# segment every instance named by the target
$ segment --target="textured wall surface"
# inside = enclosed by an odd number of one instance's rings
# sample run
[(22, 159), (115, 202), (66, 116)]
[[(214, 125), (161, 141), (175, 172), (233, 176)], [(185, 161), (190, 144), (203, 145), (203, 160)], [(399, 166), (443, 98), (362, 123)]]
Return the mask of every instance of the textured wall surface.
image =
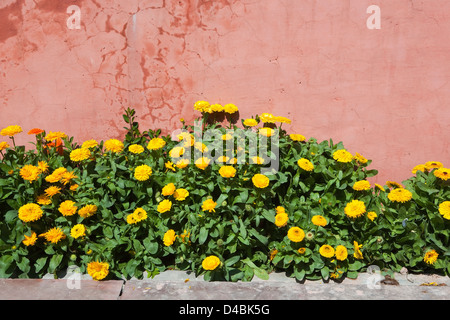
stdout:
[[(323, 0), (213, 0), (0, 0), (0, 127), (15, 124), (21, 125), (26, 132), (16, 139), (23, 144), (33, 140), (25, 133), (35, 126), (50, 131), (62, 130), (81, 142), (91, 138), (102, 140), (123, 136), (122, 112), (128, 106), (136, 108), (142, 128), (164, 128), (166, 133), (176, 128), (180, 117), (191, 120), (195, 117), (192, 107), (196, 100), (206, 100), (215, 103), (234, 103), (239, 107), (241, 118), (268, 111), (294, 120), (287, 130), (322, 140), (332, 138), (335, 142), (342, 141), (350, 152), (358, 152), (373, 160), (371, 167), (381, 171), (375, 182), (383, 183), (387, 180), (401, 181), (409, 177), (414, 165), (428, 161), (442, 161), (446, 167), (450, 166), (449, 136), (450, 122), (450, 2), (446, 0)], [(381, 8), (381, 28), (372, 30), (367, 27), (367, 8), (374, 3)], [(80, 29), (70, 29), (67, 23), (72, 14), (66, 10), (71, 4), (81, 8)]]

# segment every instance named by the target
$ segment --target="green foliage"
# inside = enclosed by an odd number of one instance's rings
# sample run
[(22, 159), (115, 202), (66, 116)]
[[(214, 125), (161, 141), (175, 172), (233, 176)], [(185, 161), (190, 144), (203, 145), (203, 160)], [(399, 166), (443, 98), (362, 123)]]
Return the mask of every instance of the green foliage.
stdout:
[[(399, 270), (404, 266), (412, 272), (432, 272), (449, 275), (449, 217), (439, 210), (439, 206), (450, 199), (449, 181), (435, 176), (436, 167), (425, 166), (403, 184), (413, 197), (402, 202), (389, 199), (390, 191), (399, 188), (391, 183), (354, 190), (355, 183), (375, 176), (378, 171), (367, 169), (371, 162), (358, 154), (346, 162), (336, 161), (334, 154), (345, 147), (331, 140), (319, 142), (313, 138), (308, 140), (290, 135), (280, 127), (268, 122), (264, 126), (274, 128), (277, 139), (269, 139), (263, 164), (255, 164), (252, 152), (247, 148), (249, 141), (257, 141), (261, 136), (249, 126), (230, 123), (227, 129), (210, 118), (189, 127), (183, 121), (182, 130), (188, 133), (181, 141), (161, 134), (161, 130), (141, 132), (133, 109), (126, 109), (124, 116), (127, 132), (117, 151), (108, 147), (112, 140), (82, 146), (89, 151), (88, 156), (76, 158), (76, 150), (83, 149), (71, 137), (61, 136), (50, 141), (45, 131), (36, 134), (35, 149), (26, 151), (24, 146), (1, 147), (0, 178), (0, 277), (36, 278), (76, 265), (85, 273), (89, 262), (100, 261), (109, 263), (109, 278), (153, 276), (167, 269), (191, 270), (207, 280), (250, 281), (254, 276), (267, 280), (269, 272), (282, 271), (299, 280), (353, 277), (371, 265), (376, 265), (385, 270)], [(38, 203), (44, 214), (35, 221), (26, 222), (19, 218), (18, 210), (28, 203)], [(264, 174), (270, 179), (267, 188), (257, 188), (251, 179), (275, 161), (280, 167)], [(365, 212), (357, 217), (347, 216), (345, 208), (353, 200), (364, 202)], [(319, 249), (325, 245), (346, 247), (347, 255), (324, 256)], [(186, 199), (177, 199), (177, 193), (163, 192), (163, 188), (171, 183), (190, 192)], [(169, 152), (176, 147), (183, 147), (189, 163), (185, 168)], [(59, 205), (68, 199), (78, 207), (75, 215), (62, 215)], [(53, 228), (59, 228), (65, 235), (54, 243), (42, 236)], [(221, 263), (212, 270), (206, 270), (201, 263), (211, 255), (218, 257)], [(287, 235), (292, 226), (304, 230), (304, 238), (296, 243)], [(152, 171), (148, 179), (135, 177), (136, 167), (148, 165)], [(72, 174), (56, 181), (48, 178), (59, 167)], [(236, 169), (234, 176), (225, 178), (219, 171), (226, 164)], [(85, 235), (75, 238), (71, 233), (74, 225), (85, 225)], [(147, 217), (139, 221), (129, 219), (138, 208), (145, 210)], [(90, 217), (79, 213), (85, 205), (95, 205), (96, 211)], [(200, 154), (211, 160), (204, 169), (194, 164)], [(436, 262), (425, 263), (424, 255), (434, 249), (438, 255)], [(277, 226), (277, 212), (285, 211), (288, 217), (285, 225)], [(40, 168), (34, 178), (23, 171), (26, 164)], [(159, 213), (158, 206), (164, 199), (171, 202), (170, 210)], [(216, 202), (213, 210), (203, 210), (202, 205), (208, 198)], [(161, 148), (146, 148), (154, 137), (162, 140)], [(312, 170), (299, 166), (298, 159), (308, 159), (313, 166)], [(43, 196), (50, 186), (60, 188), (53, 196)], [(34, 232), (38, 239), (30, 245), (23, 241)], [(324, 217), (326, 225), (314, 223), (314, 216)], [(232, 158), (221, 160), (222, 151), (231, 151)], [(167, 230), (173, 230), (177, 237), (170, 239)], [(203, 130), (203, 139), (197, 135), (198, 126)], [(228, 132), (232, 141), (221, 138)], [(262, 150), (259, 144), (255, 151)]]

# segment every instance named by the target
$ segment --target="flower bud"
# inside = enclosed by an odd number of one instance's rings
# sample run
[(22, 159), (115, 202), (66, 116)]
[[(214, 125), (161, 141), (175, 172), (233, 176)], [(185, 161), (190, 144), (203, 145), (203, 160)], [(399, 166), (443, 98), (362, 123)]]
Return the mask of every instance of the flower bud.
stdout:
[(77, 255), (73, 254), (71, 254), (70, 257), (70, 261), (74, 261), (72, 262), (76, 261), (77, 257)]
[(221, 247), (223, 244), (223, 240), (222, 239), (218, 239), (216, 243), (217, 245), (217, 246)]

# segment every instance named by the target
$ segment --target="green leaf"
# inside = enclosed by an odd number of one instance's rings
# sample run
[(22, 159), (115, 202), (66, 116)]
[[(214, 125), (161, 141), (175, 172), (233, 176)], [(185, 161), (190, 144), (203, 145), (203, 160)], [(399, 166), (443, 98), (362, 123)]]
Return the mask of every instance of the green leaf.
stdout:
[(206, 240), (208, 236), (208, 231), (205, 227), (201, 227), (199, 234), (199, 243), (200, 245), (204, 243)]
[(253, 228), (248, 231), (264, 245), (267, 245), (268, 243), (268, 237), (266, 237), (262, 235), (257, 231)]
[(47, 257), (42, 257), (37, 259), (34, 265), (37, 274), (38, 273), (45, 267), (47, 261)]
[(48, 272), (54, 274), (57, 268), (60, 264), (63, 258), (63, 255), (61, 254), (57, 254), (53, 255), (50, 261), (48, 269)]
[(9, 276), (11, 276), (14, 270), (14, 268), (11, 268), (14, 260), (12, 256), (10, 255), (3, 255), (0, 259), (0, 278), (9, 278)]
[(225, 266), (228, 267), (233, 265), (241, 259), (240, 255), (235, 255), (237, 256), (234, 256), (226, 260), (224, 263)]

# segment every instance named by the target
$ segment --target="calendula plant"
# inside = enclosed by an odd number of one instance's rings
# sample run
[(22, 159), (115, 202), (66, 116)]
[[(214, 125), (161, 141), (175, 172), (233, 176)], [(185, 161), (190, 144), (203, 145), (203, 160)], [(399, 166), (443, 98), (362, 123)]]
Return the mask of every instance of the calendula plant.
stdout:
[(188, 270), (203, 276), (205, 280), (248, 281), (256, 276), (267, 280), (270, 272), (280, 271), (298, 279), (337, 279), (356, 276), (373, 264), (390, 273), (406, 266), (411, 272), (432, 272), (449, 275), (449, 229), (450, 209), (449, 171), (439, 162), (428, 162), (413, 169), (414, 176), (400, 184), (389, 180), (384, 186), (368, 182), (378, 172), (367, 168), (372, 162), (361, 155), (348, 153), (342, 142), (335, 144), (332, 140), (320, 142), (297, 133), (288, 133), (282, 126), (291, 119), (266, 113), (238, 121), (239, 109), (233, 104), (220, 105), (198, 100), (193, 108), (201, 114), (192, 125), (181, 120), (180, 128), (169, 135), (162, 135), (160, 129), (141, 131), (135, 110), (128, 108), (123, 116), (126, 132), (124, 139), (114, 138), (103, 141), (89, 140), (79, 143), (62, 132), (49, 132), (35, 127), (28, 132), (35, 147), (29, 150), (15, 144), (14, 136), (22, 133), (22, 127), (14, 125), (4, 128), (0, 133), (7, 140), (0, 142), (0, 251), (0, 277), (41, 277), (48, 273), (56, 274), (74, 265), (97, 280), (151, 276), (168, 269)]

